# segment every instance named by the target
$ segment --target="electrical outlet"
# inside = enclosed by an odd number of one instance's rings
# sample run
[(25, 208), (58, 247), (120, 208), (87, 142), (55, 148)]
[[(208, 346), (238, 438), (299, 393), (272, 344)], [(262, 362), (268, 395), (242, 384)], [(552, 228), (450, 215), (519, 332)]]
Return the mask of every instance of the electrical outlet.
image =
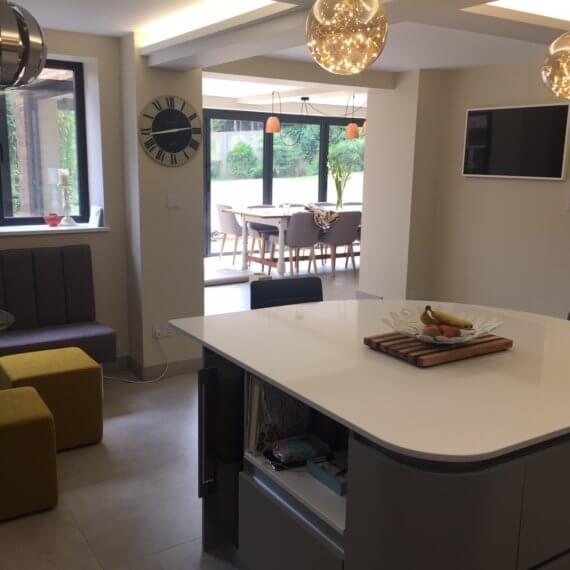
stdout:
[(168, 323), (164, 323), (159, 325), (154, 326), (152, 330), (153, 334), (153, 338), (157, 339), (161, 339), (176, 336), (178, 336), (178, 331)]

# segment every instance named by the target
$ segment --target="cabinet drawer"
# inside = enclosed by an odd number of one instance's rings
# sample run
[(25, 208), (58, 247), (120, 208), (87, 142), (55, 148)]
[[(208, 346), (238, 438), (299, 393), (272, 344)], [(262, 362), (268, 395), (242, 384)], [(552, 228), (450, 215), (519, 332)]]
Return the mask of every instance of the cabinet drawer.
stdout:
[(240, 474), (239, 503), (239, 559), (247, 570), (343, 570), (343, 556), (322, 536), (293, 512), (259, 483), (249, 475)]

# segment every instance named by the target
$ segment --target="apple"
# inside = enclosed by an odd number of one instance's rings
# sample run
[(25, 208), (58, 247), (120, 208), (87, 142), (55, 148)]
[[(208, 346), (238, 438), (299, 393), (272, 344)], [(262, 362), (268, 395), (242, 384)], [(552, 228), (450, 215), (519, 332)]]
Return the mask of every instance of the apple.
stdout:
[(426, 336), (430, 336), (434, 338), (441, 336), (442, 332), (439, 326), (437, 325), (426, 325), (423, 330), (423, 334)]
[(439, 329), (440, 328), (442, 335), (448, 338), (456, 338), (461, 336), (461, 330), (456, 327), (451, 326), (447, 325), (440, 325)]

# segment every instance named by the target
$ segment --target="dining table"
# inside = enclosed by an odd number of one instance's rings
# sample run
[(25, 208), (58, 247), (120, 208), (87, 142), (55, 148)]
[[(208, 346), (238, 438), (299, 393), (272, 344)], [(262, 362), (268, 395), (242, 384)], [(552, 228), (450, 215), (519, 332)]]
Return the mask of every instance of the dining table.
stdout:
[[(286, 272), (285, 251), (286, 232), (291, 218), (294, 214), (306, 211), (305, 207), (291, 206), (269, 206), (265, 208), (235, 207), (226, 209), (223, 211), (234, 214), (241, 220), (243, 244), (242, 259), (242, 268), (245, 272), (248, 269), (251, 258), (247, 247), (249, 236), (249, 223), (259, 223), (277, 228), (279, 232), (278, 237), (278, 251), (277, 270), (280, 277), (284, 276)], [(333, 211), (339, 213), (351, 211), (362, 211), (362, 205), (356, 206), (346, 206), (340, 209), (327, 207), (326, 211)], [(265, 260), (265, 264), (271, 264), (271, 260)]]

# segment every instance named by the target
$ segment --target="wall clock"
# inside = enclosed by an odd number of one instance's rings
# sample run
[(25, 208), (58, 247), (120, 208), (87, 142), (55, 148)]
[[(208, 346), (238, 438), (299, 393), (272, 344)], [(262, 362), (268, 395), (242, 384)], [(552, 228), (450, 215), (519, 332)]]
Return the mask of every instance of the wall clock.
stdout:
[(139, 121), (139, 138), (142, 146), (148, 156), (163, 166), (178, 167), (187, 164), (196, 154), (200, 146), (202, 138), (202, 131), (200, 117), (194, 108), (182, 98), (174, 96), (162, 96), (155, 99), (144, 108)]

